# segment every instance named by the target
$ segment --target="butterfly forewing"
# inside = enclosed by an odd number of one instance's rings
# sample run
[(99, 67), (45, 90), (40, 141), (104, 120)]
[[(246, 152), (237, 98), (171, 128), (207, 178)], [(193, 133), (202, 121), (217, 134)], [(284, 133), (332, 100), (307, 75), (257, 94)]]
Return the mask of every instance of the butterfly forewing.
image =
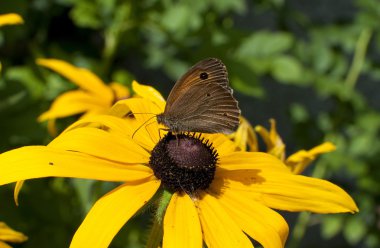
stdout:
[[(189, 71), (182, 76), (176, 83), (170, 93), (168, 97), (166, 105), (165, 112), (171, 109), (173, 104), (175, 103), (178, 98), (186, 92), (192, 87), (200, 84), (205, 85), (212, 83), (213, 84), (219, 84), (225, 87), (230, 89), (228, 85), (228, 76), (227, 71), (225, 66), (219, 59), (213, 58), (209, 58), (199, 62), (189, 69)], [(202, 73), (206, 73), (207, 77), (205, 80), (201, 78)]]
[(239, 120), (240, 110), (237, 102), (232, 95), (232, 90), (229, 86), (227, 71), (223, 63), (217, 59), (207, 59), (198, 63), (189, 70), (184, 76), (179, 79), (169, 95), (165, 111), (160, 118), (164, 118), (167, 126), (174, 132), (189, 131), (194, 132), (217, 133), (231, 133), (235, 131), (239, 124)]

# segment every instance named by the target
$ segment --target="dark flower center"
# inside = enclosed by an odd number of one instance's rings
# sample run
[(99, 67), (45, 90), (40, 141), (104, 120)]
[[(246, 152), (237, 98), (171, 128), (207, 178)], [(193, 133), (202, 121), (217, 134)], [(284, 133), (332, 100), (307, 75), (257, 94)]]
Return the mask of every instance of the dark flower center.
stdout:
[(170, 132), (158, 142), (151, 154), (149, 165), (153, 170), (156, 177), (161, 180), (163, 186), (168, 190), (174, 192), (181, 192), (183, 191), (189, 194), (193, 193), (199, 189), (207, 189), (214, 177), (216, 165), (218, 159), (218, 155), (216, 151), (208, 141), (198, 136), (196, 137), (190, 134), (179, 134), (175, 135)]

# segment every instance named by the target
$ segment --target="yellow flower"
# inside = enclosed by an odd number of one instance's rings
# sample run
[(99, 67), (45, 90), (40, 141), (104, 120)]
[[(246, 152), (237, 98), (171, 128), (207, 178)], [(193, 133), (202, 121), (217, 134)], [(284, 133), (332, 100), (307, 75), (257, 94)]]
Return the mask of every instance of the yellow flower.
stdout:
[(13, 25), (22, 24), (24, 22), (21, 16), (17, 14), (13, 13), (8, 13), (10, 14), (4, 14), (0, 15), (0, 26), (9, 25)]
[(293, 154), (286, 158), (285, 149), (285, 145), (282, 140), (280, 136), (277, 132), (275, 119), (270, 120), (271, 127), (269, 131), (264, 127), (260, 126), (256, 126), (255, 130), (262, 138), (267, 148), (267, 152), (277, 157), (283, 161), (289, 168), (294, 174), (300, 174), (306, 169), (308, 165), (316, 159), (318, 155), (334, 151), (336, 149), (335, 145), (330, 142), (325, 142), (309, 150), (301, 150)]
[(107, 85), (98, 77), (90, 71), (86, 69), (76, 67), (64, 61), (55, 59), (38, 59), (36, 63), (58, 73), (78, 86), (79, 90), (74, 90), (64, 93), (56, 98), (52, 104), (49, 110), (40, 115), (38, 119), (40, 121), (49, 121), (49, 129), (51, 133), (55, 133), (55, 127), (54, 123), (55, 119), (66, 117), (78, 114), (92, 115), (93, 114), (105, 114), (117, 100), (124, 99), (130, 96), (129, 91), (125, 86), (118, 83), (111, 83)]
[[(13, 13), (8, 13), (10, 14), (4, 14), (0, 15), (0, 27), (3, 26), (7, 25), (11, 25), (22, 24), (24, 22), (21, 16), (17, 14)], [(0, 64), (0, 71), (1, 73), (2, 66), (1, 61)]]
[(290, 168), (293, 173), (297, 174), (301, 174), (308, 165), (318, 157), (318, 155), (334, 151), (336, 150), (336, 146), (330, 142), (325, 142), (309, 150), (301, 150), (291, 155), (286, 159), (285, 164)]
[[(58, 177), (89, 178), (97, 180), (122, 182), (122, 184), (98, 200), (91, 209), (73, 237), (71, 247), (108, 247), (116, 234), (125, 223), (156, 194), (163, 190), (171, 196), (163, 218), (163, 234), (162, 247), (202, 247), (203, 240), (208, 247), (253, 247), (248, 236), (256, 240), (265, 247), (284, 247), (288, 232), (288, 224), (274, 209), (293, 211), (308, 211), (320, 213), (358, 212), (357, 206), (350, 196), (338, 186), (324, 180), (292, 174), (288, 168), (278, 159), (266, 153), (252, 152), (237, 152), (233, 142), (222, 134), (178, 134), (164, 133), (151, 113), (159, 114), (164, 110), (165, 102), (156, 97), (159, 93), (150, 87), (144, 94), (152, 98), (132, 98), (120, 101), (114, 107), (113, 113), (119, 116), (103, 115), (93, 115), (74, 123), (47, 146), (32, 146), (16, 149), (0, 155), (1, 174), (0, 185), (22, 180), (53, 176)], [(127, 122), (124, 118), (127, 109), (135, 113), (135, 122)], [(137, 91), (144, 88), (135, 82), (134, 87), (140, 87)], [(145, 125), (132, 137), (136, 130), (145, 123)]]
[(256, 132), (261, 136), (265, 144), (267, 149), (267, 153), (271, 154), (277, 157), (283, 161), (284, 161), (285, 157), (285, 145), (277, 132), (276, 127), (276, 123), (274, 119), (270, 119), (271, 128), (268, 131), (266, 128), (259, 125), (255, 127)]
[(248, 120), (241, 116), (240, 119), (240, 123), (238, 129), (234, 133), (229, 136), (230, 138), (241, 151), (247, 151), (247, 147), (249, 152), (250, 151), (258, 151), (258, 146), (257, 137), (255, 132)]
[(0, 222), (0, 248), (10, 248), (12, 247), (4, 242), (19, 243), (25, 242), (28, 238), (23, 233), (16, 231), (9, 227), (6, 223), (2, 222)]

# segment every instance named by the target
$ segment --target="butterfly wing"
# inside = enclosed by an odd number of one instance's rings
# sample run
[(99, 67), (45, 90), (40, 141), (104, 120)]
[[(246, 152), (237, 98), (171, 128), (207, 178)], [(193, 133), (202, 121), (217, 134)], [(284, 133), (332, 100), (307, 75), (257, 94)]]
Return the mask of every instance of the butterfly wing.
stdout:
[[(209, 58), (199, 62), (192, 67), (176, 82), (169, 95), (166, 102), (165, 112), (169, 112), (172, 108), (172, 105), (176, 102), (178, 98), (182, 96), (192, 87), (198, 85), (203, 85), (211, 83), (216, 83), (224, 86), (225, 87), (229, 88), (228, 83), (228, 74), (225, 66), (219, 59), (213, 58)], [(203, 79), (200, 77), (202, 73), (207, 73), (207, 78)]]
[[(164, 114), (167, 119), (171, 122), (171, 126), (176, 128), (172, 131), (187, 131), (196, 132), (215, 133), (219, 132), (224, 133), (231, 133), (235, 131), (239, 124), (239, 120), (240, 110), (237, 103), (232, 94), (232, 90), (228, 85), (228, 77), (226, 69), (222, 62), (216, 59), (208, 59), (200, 62), (193, 67), (177, 82), (169, 96), (166, 108)], [(203, 74), (202, 78), (202, 73), (207, 73), (207, 79)]]

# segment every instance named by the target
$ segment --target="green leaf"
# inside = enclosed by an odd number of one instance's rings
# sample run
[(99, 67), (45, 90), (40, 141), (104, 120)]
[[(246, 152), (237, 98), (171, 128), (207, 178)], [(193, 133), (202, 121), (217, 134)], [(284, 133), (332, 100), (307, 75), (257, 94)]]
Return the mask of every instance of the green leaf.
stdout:
[(307, 121), (310, 117), (309, 118), (309, 114), (307, 110), (303, 105), (296, 103), (292, 104), (291, 103), (290, 109), (290, 113), (293, 121), (296, 123), (298, 122), (298, 123)]
[(260, 58), (261, 57), (266, 57), (280, 54), (288, 50), (294, 43), (294, 39), (292, 35), (287, 33), (283, 32), (270, 33), (266, 31), (261, 31), (247, 37), (243, 42), (236, 52), (236, 56), (239, 58), (256, 57)]
[(27, 89), (32, 98), (38, 99), (39, 98), (44, 94), (45, 88), (45, 87), (42, 81), (36, 77), (32, 68), (26, 66), (22, 66), (20, 67), (14, 67), (7, 69), (5, 77), (9, 80), (13, 80), (19, 82), (24, 85)]
[(233, 87), (234, 88), (240, 92), (247, 95), (255, 97), (260, 97), (264, 95), (264, 92), (262, 86), (261, 88), (258, 82), (257, 77), (257, 76), (253, 70), (246, 64), (241, 62), (235, 61), (232, 62), (228, 64), (230, 64), (229, 68), (230, 82)]
[(200, 17), (197, 13), (193, 13), (192, 9), (184, 4), (178, 4), (174, 5), (170, 8), (162, 15), (161, 19), (161, 23), (163, 27), (175, 35), (181, 37), (187, 33), (188, 33), (188, 30), (192, 30), (196, 29), (200, 27), (202, 23), (202, 19)]
[(350, 217), (352, 218), (348, 218), (348, 220), (344, 227), (343, 232), (344, 235), (346, 239), (349, 243), (353, 245), (358, 243), (364, 236), (367, 230), (367, 228), (364, 221), (363, 220), (353, 216)]
[(271, 72), (274, 78), (279, 81), (282, 82), (298, 82), (302, 81), (303, 77), (302, 69), (302, 65), (293, 57), (285, 55), (281, 55), (274, 58), (272, 62)]
[(325, 216), (322, 218), (321, 227), (322, 228), (321, 233), (323, 238), (326, 239), (330, 239), (336, 235), (340, 232), (343, 226), (344, 217), (345, 216), (336, 214), (336, 215)]

